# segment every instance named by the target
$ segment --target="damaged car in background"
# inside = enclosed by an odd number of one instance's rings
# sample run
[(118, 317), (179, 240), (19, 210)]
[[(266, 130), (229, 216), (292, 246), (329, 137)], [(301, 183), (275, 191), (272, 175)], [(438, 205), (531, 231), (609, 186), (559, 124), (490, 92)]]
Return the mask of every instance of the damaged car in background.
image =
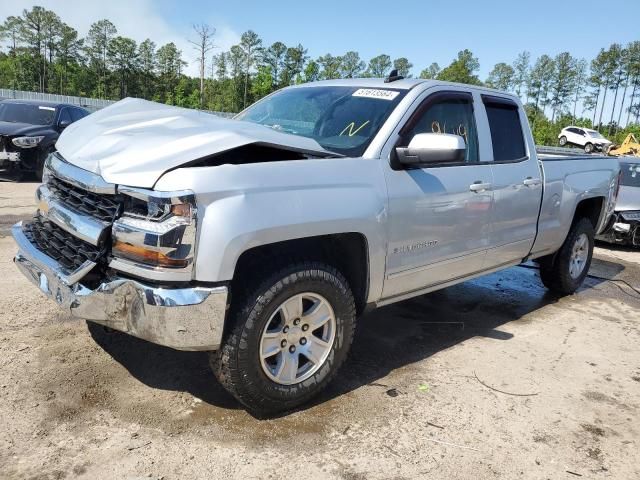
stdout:
[(55, 144), (61, 132), (74, 122), (90, 114), (90, 112), (83, 108), (68, 104), (29, 100), (8, 99), (0, 101), (0, 175), (7, 176), (15, 180), (21, 179), (24, 174), (34, 174), (39, 181), (41, 179), (45, 160), (49, 154), (55, 150)]
[(388, 79), (350, 79), (315, 82), (278, 90), (231, 119), (135, 99), (125, 99), (65, 128), (46, 164), (43, 185), (37, 190), (38, 208), (32, 220), (15, 225), (11, 231), (19, 249), (14, 264), (41, 290), (70, 314), (174, 349), (210, 351), (210, 364), (217, 380), (249, 410), (260, 415), (290, 410), (314, 398), (335, 376), (351, 347), (357, 318), (370, 309), (420, 295), (534, 259), (539, 263), (542, 283), (561, 296), (578, 290), (589, 270), (596, 233), (601, 233), (613, 212), (620, 170), (616, 159), (589, 155), (538, 155), (522, 104), (514, 94), (433, 80), (407, 79), (392, 74)]
[(613, 243), (628, 246), (640, 247), (640, 157), (620, 157), (620, 163), (621, 175), (619, 193), (616, 203), (614, 214), (610, 224), (611, 226), (603, 234), (598, 236), (597, 239)]

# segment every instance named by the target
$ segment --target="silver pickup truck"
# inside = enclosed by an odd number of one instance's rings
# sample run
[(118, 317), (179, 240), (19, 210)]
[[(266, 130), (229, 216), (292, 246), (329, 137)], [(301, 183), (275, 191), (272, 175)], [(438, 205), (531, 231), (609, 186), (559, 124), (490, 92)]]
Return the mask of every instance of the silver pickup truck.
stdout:
[(603, 231), (611, 215), (618, 186), (618, 161), (600, 157), (538, 156), (523, 108), (515, 95), (465, 85), (397, 78), (326, 81), (285, 88), (259, 101), (232, 119), (128, 98), (69, 126), (57, 141), (57, 151), (47, 159), (43, 184), (37, 191), (38, 210), (32, 221), (13, 226), (13, 235), (20, 249), (14, 262), (29, 279), (70, 314), (174, 349), (211, 351), (211, 366), (219, 382), (251, 411), (264, 414), (291, 409), (316, 395), (333, 377), (345, 359), (353, 338), (356, 318), (369, 309), (416, 296), (533, 259), (538, 260), (543, 284), (559, 294), (571, 294), (583, 283), (591, 261), (595, 234)]

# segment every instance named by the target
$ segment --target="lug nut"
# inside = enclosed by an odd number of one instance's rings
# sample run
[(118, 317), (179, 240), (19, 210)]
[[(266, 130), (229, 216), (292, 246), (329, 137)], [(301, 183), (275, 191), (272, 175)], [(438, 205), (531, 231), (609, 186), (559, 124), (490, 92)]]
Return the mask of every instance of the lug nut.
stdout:
[(307, 342), (306, 337), (305, 339), (304, 337), (300, 339), (300, 343), (301, 345), (305, 345)]
[(283, 333), (287, 333), (289, 330), (289, 326), (284, 326), (283, 331)]
[(293, 323), (294, 323), (295, 327), (296, 326), (300, 323), (300, 319), (298, 318), (296, 319), (295, 319)]
[(296, 349), (296, 347), (292, 345), (289, 349), (290, 353), (294, 353)]
[(304, 324), (302, 327), (303, 332), (304, 331), (307, 331), (309, 329), (309, 325), (308, 324)]
[(287, 345), (287, 341), (283, 339), (281, 342), (281, 347), (283, 348)]

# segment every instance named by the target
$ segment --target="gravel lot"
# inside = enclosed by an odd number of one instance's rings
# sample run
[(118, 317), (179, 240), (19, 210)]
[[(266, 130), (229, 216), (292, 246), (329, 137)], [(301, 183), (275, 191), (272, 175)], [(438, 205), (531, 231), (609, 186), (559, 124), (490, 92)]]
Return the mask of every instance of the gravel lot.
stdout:
[[(206, 354), (173, 351), (120, 334), (109, 335), (61, 312), (20, 275), (11, 262), (15, 249), (9, 233), (11, 224), (32, 214), (35, 184), (0, 183), (0, 458), (0, 478), (256, 478), (321, 478), (357, 479), (397, 478), (530, 478), (540, 479), (607, 478), (623, 479), (640, 478), (640, 295), (623, 283), (589, 278), (578, 294), (558, 300), (545, 292), (534, 269), (519, 267), (379, 310), (361, 319), (351, 358), (330, 390), (308, 408), (273, 420), (255, 420), (221, 389), (208, 370)], [(640, 289), (640, 252), (599, 246), (591, 274), (625, 281)]]

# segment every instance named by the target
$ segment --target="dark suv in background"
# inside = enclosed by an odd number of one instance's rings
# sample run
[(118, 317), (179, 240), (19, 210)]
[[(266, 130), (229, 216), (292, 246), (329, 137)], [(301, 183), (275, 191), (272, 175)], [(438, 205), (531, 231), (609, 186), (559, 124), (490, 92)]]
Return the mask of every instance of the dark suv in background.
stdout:
[(37, 179), (41, 179), (44, 162), (48, 154), (52, 152), (60, 133), (70, 124), (88, 115), (89, 111), (83, 108), (68, 104), (28, 100), (2, 100), (0, 104), (0, 175), (12, 177), (19, 180), (25, 173), (34, 173)]

